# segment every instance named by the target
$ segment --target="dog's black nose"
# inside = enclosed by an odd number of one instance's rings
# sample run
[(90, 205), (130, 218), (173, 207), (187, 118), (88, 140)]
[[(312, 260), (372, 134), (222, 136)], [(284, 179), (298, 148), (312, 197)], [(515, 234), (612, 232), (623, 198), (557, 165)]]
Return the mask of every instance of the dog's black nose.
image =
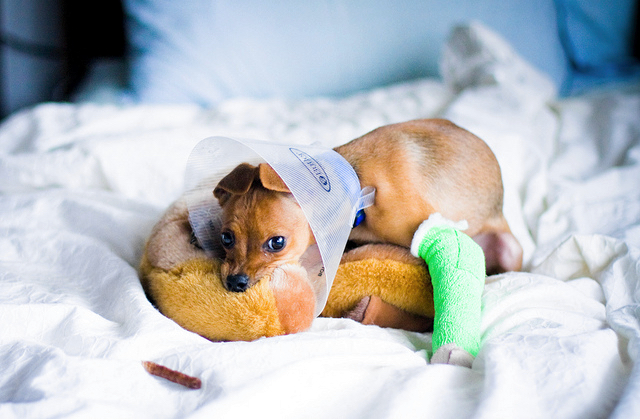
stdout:
[(242, 292), (246, 291), (249, 286), (249, 277), (245, 274), (232, 274), (227, 276), (226, 280), (227, 290), (234, 292)]

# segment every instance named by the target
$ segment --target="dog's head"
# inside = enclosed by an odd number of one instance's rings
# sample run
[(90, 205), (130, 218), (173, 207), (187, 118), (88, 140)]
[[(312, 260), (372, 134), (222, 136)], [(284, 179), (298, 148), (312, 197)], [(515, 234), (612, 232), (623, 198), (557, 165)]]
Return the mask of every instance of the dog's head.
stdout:
[(219, 182), (213, 192), (222, 208), (221, 243), (227, 254), (221, 268), (221, 277), (226, 288), (231, 291), (243, 292), (256, 283), (263, 277), (272, 273), (275, 268), (284, 264), (297, 263), (308, 247), (316, 242), (302, 210), (286, 185), (270, 165), (264, 164), (254, 166), (243, 162)]

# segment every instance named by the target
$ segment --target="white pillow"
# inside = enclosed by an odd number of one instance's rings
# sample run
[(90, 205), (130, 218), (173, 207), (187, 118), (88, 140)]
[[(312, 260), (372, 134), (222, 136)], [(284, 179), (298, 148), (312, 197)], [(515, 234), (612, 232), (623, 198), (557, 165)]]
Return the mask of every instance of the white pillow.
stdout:
[(273, 1), (251, 0), (125, 0), (130, 49), (130, 88), (136, 100), (148, 102), (193, 102), (209, 106), (231, 97), (278, 97), (341, 96), (410, 79), (438, 76), (438, 63), (442, 47), (452, 26), (477, 19), (506, 38), (523, 57), (548, 74), (558, 86), (565, 77), (568, 67), (557, 34), (556, 18), (553, 0), (404, 0), (322, 0), (308, 1), (286, 0)]

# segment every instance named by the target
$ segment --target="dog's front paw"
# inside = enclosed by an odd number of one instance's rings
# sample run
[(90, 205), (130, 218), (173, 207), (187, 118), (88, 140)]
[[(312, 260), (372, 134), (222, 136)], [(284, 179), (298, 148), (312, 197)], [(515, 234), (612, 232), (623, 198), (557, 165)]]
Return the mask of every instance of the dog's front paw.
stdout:
[(410, 313), (398, 307), (384, 301), (378, 296), (368, 296), (360, 300), (355, 307), (344, 315), (344, 317), (352, 319), (365, 325), (375, 325), (386, 328), (393, 328), (419, 332), (431, 331), (433, 327), (433, 319)]
[(366, 296), (359, 301), (354, 308), (349, 311), (343, 315), (344, 318), (348, 318), (358, 322), (362, 323), (365, 318), (366, 311), (368, 310), (371, 299), (371, 296)]
[(474, 360), (474, 356), (454, 343), (449, 343), (440, 347), (434, 354), (431, 359), (431, 364), (447, 364), (471, 368)]

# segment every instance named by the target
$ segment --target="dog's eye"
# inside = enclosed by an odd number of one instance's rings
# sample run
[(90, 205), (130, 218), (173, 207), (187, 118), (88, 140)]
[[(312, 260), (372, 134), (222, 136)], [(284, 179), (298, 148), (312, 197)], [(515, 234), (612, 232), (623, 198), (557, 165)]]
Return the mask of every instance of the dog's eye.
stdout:
[(228, 249), (232, 248), (235, 243), (235, 237), (233, 233), (229, 231), (225, 231), (221, 233), (221, 242), (223, 247), (227, 249)]
[(274, 236), (267, 240), (265, 244), (267, 251), (272, 252), (277, 252), (282, 250), (285, 246), (286, 245), (286, 241), (285, 237), (281, 236)]

